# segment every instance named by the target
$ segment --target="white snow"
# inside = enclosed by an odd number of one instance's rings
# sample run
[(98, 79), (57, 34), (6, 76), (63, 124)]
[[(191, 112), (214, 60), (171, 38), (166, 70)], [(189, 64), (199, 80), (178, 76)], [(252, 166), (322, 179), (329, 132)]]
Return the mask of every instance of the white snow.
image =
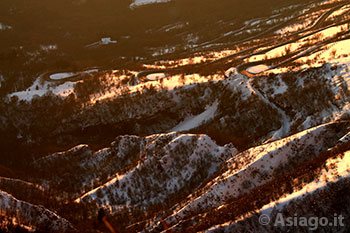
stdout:
[(50, 79), (55, 80), (59, 80), (69, 78), (75, 75), (76, 75), (76, 73), (70, 72), (66, 73), (58, 73), (50, 75)]
[(176, 47), (174, 46), (170, 46), (165, 47), (156, 49), (158, 51), (153, 52), (152, 55), (153, 56), (158, 56), (166, 54), (173, 53), (176, 49)]
[(57, 80), (66, 79), (72, 77), (76, 75), (83, 74), (89, 74), (94, 73), (100, 71), (97, 69), (92, 69), (88, 70), (79, 72), (66, 72), (56, 73), (49, 76), (50, 79), (53, 80)]
[(51, 45), (42, 45), (40, 46), (41, 50), (48, 52), (49, 51), (53, 50), (57, 50), (57, 45), (55, 44)]
[(99, 71), (99, 69), (89, 69), (91, 70), (87, 70), (80, 73), (89, 74), (94, 73)]
[[(196, 74), (191, 74), (183, 76), (181, 75), (168, 76), (157, 80), (152, 80), (145, 82), (143, 82), (133, 86), (127, 86), (117, 87), (114, 85), (121, 80), (128, 77), (124, 75), (116, 76), (113, 74), (109, 76), (107, 74), (109, 81), (108, 80), (110, 86), (109, 91), (104, 93), (99, 93), (89, 96), (91, 97), (90, 101), (93, 105), (97, 101), (102, 101), (108, 99), (114, 98), (118, 96), (123, 93), (133, 93), (144, 90), (144, 88), (148, 88), (152, 86), (158, 90), (164, 89), (171, 90), (177, 87), (189, 88), (197, 83), (203, 83), (207, 82), (211, 80), (214, 81), (222, 79), (222, 75), (216, 74), (215, 75), (203, 76)], [(131, 72), (135, 75), (137, 75), (137, 72)]]
[[(101, 200), (100, 205), (112, 209), (116, 209), (123, 206), (129, 206), (133, 197), (142, 197), (145, 188), (144, 185), (151, 186), (149, 197), (139, 199), (139, 202), (144, 204), (153, 203), (158, 203), (164, 200), (165, 197), (172, 194), (192, 180), (202, 163), (205, 162), (210, 165), (206, 172), (209, 176), (214, 173), (221, 164), (236, 154), (237, 150), (230, 144), (221, 147), (216, 144), (211, 138), (206, 135), (182, 134), (175, 132), (170, 133), (152, 135), (144, 138), (140, 138), (138, 143), (141, 149), (137, 152), (144, 158), (131, 170), (115, 178), (111, 179), (101, 186), (86, 193), (74, 201), (77, 202), (89, 202), (93, 200)], [(159, 176), (163, 169), (171, 176), (160, 178)], [(120, 205), (117, 205), (112, 201), (113, 197), (117, 199)], [(104, 197), (98, 197), (98, 192), (102, 193)], [(147, 173), (140, 176), (140, 172)], [(132, 197), (128, 192), (132, 191)], [(139, 184), (135, 186), (135, 181)]]
[(154, 73), (149, 75), (148, 75), (145, 77), (149, 80), (153, 81), (161, 79), (165, 77), (166, 75), (163, 73)]
[(163, 3), (171, 1), (172, 0), (135, 0), (131, 5), (130, 3), (130, 8), (135, 8), (135, 7), (149, 4), (158, 3)]
[(157, 31), (163, 31), (168, 32), (174, 30), (183, 28), (186, 24), (187, 26), (187, 23), (183, 23), (179, 22), (179, 23), (172, 24), (164, 26)]
[[(207, 55), (199, 54), (194, 55), (196, 56), (191, 57), (174, 60), (163, 60), (159, 61), (155, 64), (144, 64), (143, 66), (150, 69), (160, 69), (173, 68), (186, 65), (192, 64), (196, 64), (211, 61), (228, 56), (237, 52), (237, 50), (232, 50), (224, 49), (226, 50), (218, 51), (211, 51), (206, 54)], [(163, 53), (163, 52), (155, 52), (154, 55), (164, 54)]]
[(0, 30), (5, 30), (12, 29), (12, 27), (7, 25), (5, 25), (1, 23), (0, 24)]
[(33, 227), (39, 230), (43, 230), (50, 232), (71, 232), (75, 231), (71, 224), (65, 219), (58, 216), (58, 215), (42, 206), (34, 205), (27, 202), (21, 201), (17, 199), (11, 195), (5, 192), (0, 191), (0, 215), (11, 216), (13, 221), (18, 222), (26, 226)]
[[(310, 48), (312, 48), (309, 43), (314, 44), (319, 44), (333, 37), (339, 33), (345, 30), (347, 30), (347, 28), (346, 24), (342, 24), (344, 25), (335, 26), (327, 28), (318, 32), (302, 38), (299, 40), (291, 43), (285, 44), (275, 48), (273, 48), (263, 54), (254, 55), (248, 58), (247, 61), (250, 62), (257, 61), (261, 61), (265, 58), (269, 59), (283, 56), (287, 54), (287, 52), (294, 52), (298, 51), (302, 54), (301, 48), (304, 47), (303, 50), (305, 51)], [(260, 49), (264, 49), (266, 48), (262, 48)]]
[(258, 74), (265, 71), (269, 69), (269, 67), (263, 64), (259, 64), (261, 65), (253, 66), (248, 68), (247, 71), (248, 72), (252, 74)]
[(339, 139), (339, 143), (349, 142), (350, 140), (350, 132), (348, 133), (341, 138)]
[(288, 86), (284, 81), (280, 79), (280, 81), (279, 79), (280, 85), (278, 86), (274, 86), (274, 93), (270, 96), (274, 97), (275, 95), (282, 94), (286, 92), (288, 88)]
[[(193, 198), (181, 208), (177, 208), (172, 215), (166, 221), (171, 224), (187, 216), (187, 213), (195, 213), (201, 209), (214, 208), (221, 206), (227, 200), (242, 195), (242, 193), (249, 193), (249, 190), (253, 189), (273, 179), (274, 172), (281, 164), (287, 164), (289, 160), (294, 158), (296, 163), (296, 156), (305, 150), (307, 151), (310, 145), (316, 146), (315, 151), (315, 156), (327, 147), (327, 139), (319, 140), (321, 135), (325, 136), (328, 127), (337, 123), (331, 123), (318, 126), (289, 137), (277, 141), (252, 148), (235, 156), (226, 162), (227, 171), (213, 180), (201, 191), (202, 195), (193, 200)], [(247, 180), (251, 184), (247, 187), (242, 186)], [(256, 173), (261, 175), (256, 175)]]
[(33, 85), (26, 90), (24, 91), (15, 92), (8, 95), (9, 99), (13, 96), (17, 96), (19, 100), (31, 101), (35, 96), (42, 96), (50, 91), (55, 95), (66, 96), (74, 92), (74, 84), (77, 82), (66, 82), (62, 84), (58, 85), (45, 81), (44, 81), (43, 85), (40, 76), (33, 84)]
[(213, 118), (217, 109), (218, 103), (218, 101), (216, 101), (210, 106), (208, 106), (206, 110), (197, 116), (191, 117), (185, 120), (178, 125), (171, 129), (170, 132), (175, 131), (184, 131), (189, 130), (195, 128), (199, 126), (205, 122)]
[(105, 38), (101, 38), (99, 41), (86, 45), (85, 47), (89, 48), (90, 47), (95, 47), (103, 45), (114, 44), (118, 43), (117, 42), (116, 40), (112, 40), (111, 37), (103, 37)]
[(344, 6), (338, 10), (332, 13), (329, 17), (332, 18), (330, 17), (335, 17), (343, 15), (349, 12), (350, 8), (350, 7), (349, 5), (345, 5), (347, 6)]
[(107, 45), (108, 44), (114, 44), (118, 42), (116, 40), (112, 40), (111, 37), (107, 37), (105, 38), (101, 38), (101, 44)]
[(350, 39), (346, 39), (348, 40), (344, 40), (329, 44), (321, 51), (313, 54), (312, 55), (303, 57), (296, 61), (305, 62), (308, 60), (313, 60), (317, 61), (312, 64), (312, 67), (316, 67), (320, 66), (326, 62), (328, 63), (341, 64), (348, 64), (349, 60), (350, 52)]
[(273, 135), (272, 139), (275, 140), (280, 139), (288, 135), (288, 134), (290, 130), (290, 119), (288, 115), (281, 109), (271, 102), (257, 89), (251, 84), (251, 78), (247, 83), (250, 90), (262, 99), (265, 103), (269, 105), (280, 113), (282, 117), (282, 125), (280, 129), (273, 133)]
[(279, 34), (284, 35), (287, 33), (295, 32), (299, 30), (303, 29), (310, 25), (313, 22), (309, 19), (301, 23), (298, 23), (291, 25), (285, 27), (276, 31), (275, 34)]
[[(331, 182), (336, 182), (342, 179), (350, 177), (350, 151), (344, 152), (344, 157), (342, 158), (339, 156), (334, 159), (331, 158), (327, 160), (326, 165), (326, 169), (323, 168), (320, 174), (311, 182), (304, 184), (302, 188), (291, 193), (285, 195), (277, 200), (270, 203), (264, 206), (260, 209), (256, 211), (260, 214), (271, 215), (272, 211), (276, 208), (276, 211), (280, 212), (292, 201), (297, 201), (302, 199), (307, 196), (312, 194), (312, 193), (321, 191), (327, 188), (327, 184)], [(248, 216), (240, 216), (233, 221), (229, 221), (225, 223), (214, 226), (204, 232), (215, 232), (219, 229), (224, 232), (235, 232), (235, 224)]]
[(327, 169), (323, 169), (321, 173), (316, 180), (305, 185), (304, 185), (302, 189), (294, 192), (285, 196), (274, 202), (270, 203), (261, 208), (261, 213), (266, 214), (270, 214), (273, 208), (276, 207), (280, 210), (291, 201), (301, 198), (312, 193), (313, 192), (318, 191), (325, 188), (329, 182), (334, 182), (340, 179), (342, 179), (350, 176), (350, 151), (346, 151), (343, 158), (338, 157), (333, 159), (332, 158), (327, 160), (326, 165)]

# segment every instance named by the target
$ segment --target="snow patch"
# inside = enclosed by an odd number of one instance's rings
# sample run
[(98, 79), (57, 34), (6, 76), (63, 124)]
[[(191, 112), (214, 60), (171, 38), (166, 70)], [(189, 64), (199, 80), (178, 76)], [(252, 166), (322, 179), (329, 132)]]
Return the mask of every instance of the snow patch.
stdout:
[(12, 29), (12, 27), (7, 25), (5, 25), (1, 23), (0, 24), (0, 30), (7, 30)]
[(184, 131), (189, 130), (195, 128), (199, 126), (205, 122), (213, 118), (217, 109), (218, 103), (218, 101), (215, 101), (211, 106), (207, 107), (207, 108), (205, 111), (198, 115), (187, 119), (182, 122), (178, 125), (176, 126), (172, 129), (169, 131)]
[(76, 73), (68, 72), (70, 73), (58, 73), (50, 75), (50, 79), (55, 80), (59, 80), (69, 78), (76, 75)]
[(172, 0), (135, 0), (131, 5), (130, 3), (130, 8), (132, 9), (139, 6), (151, 4), (158, 3), (165, 3), (170, 1)]
[(33, 84), (33, 85), (26, 90), (24, 91), (15, 92), (8, 95), (9, 99), (10, 98), (14, 96), (17, 96), (19, 100), (31, 101), (35, 96), (42, 96), (51, 91), (53, 94), (65, 97), (69, 95), (74, 92), (74, 86), (76, 82), (71, 82), (69, 81), (59, 85), (53, 84), (49, 82), (44, 81), (43, 85), (40, 76)]
[(148, 75), (145, 77), (149, 80), (153, 81), (161, 79), (165, 77), (166, 75), (163, 73), (154, 73), (149, 75)]
[(248, 68), (247, 71), (248, 72), (252, 74), (258, 74), (265, 71), (269, 69), (269, 67), (263, 64), (259, 64), (261, 65), (253, 66)]

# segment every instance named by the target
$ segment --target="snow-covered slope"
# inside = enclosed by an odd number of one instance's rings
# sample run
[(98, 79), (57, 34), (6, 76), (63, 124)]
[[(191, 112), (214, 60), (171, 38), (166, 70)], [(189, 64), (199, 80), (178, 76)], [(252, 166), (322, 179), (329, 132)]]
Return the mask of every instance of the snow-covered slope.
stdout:
[(0, 216), (4, 215), (7, 216), (15, 216), (12, 220), (18, 224), (34, 229), (45, 232), (74, 232), (76, 231), (70, 223), (65, 219), (60, 217), (56, 214), (51, 211), (46, 209), (42, 206), (39, 206), (18, 200), (11, 195), (5, 192), (0, 191)]
[[(272, 223), (276, 220), (276, 214), (283, 213), (285, 218), (296, 206), (302, 205), (313, 200), (317, 201), (314, 203), (322, 202), (318, 199), (327, 197), (327, 201), (323, 201), (321, 208), (322, 208), (326, 211), (331, 206), (332, 200), (337, 197), (328, 196), (332, 191), (331, 187), (336, 186), (340, 187), (347, 184), (349, 182), (350, 170), (350, 151), (346, 151), (337, 155), (326, 160), (323, 167), (311, 181), (305, 183), (300, 187), (295, 187), (294, 191), (284, 195), (277, 200), (265, 205), (260, 209), (256, 211), (258, 216), (263, 215), (268, 217)], [(244, 229), (255, 228), (255, 231), (278, 231), (282, 229), (268, 229), (272, 227), (268, 224), (268, 226), (260, 224), (255, 225), (248, 223), (248, 218), (251, 221), (258, 221), (256, 216), (251, 215), (244, 218), (240, 218), (235, 221), (231, 221), (218, 225), (212, 227), (204, 232), (233, 232), (244, 231)], [(306, 204), (305, 209), (296, 209), (297, 212), (303, 212), (310, 211)], [(319, 207), (314, 207), (315, 211)], [(314, 212), (315, 216), (318, 214)]]
[(231, 145), (227, 145), (223, 147), (218, 147), (207, 135), (195, 135), (187, 134), (169, 133), (167, 134), (155, 135), (144, 138), (141, 143), (142, 145), (139, 152), (140, 158), (135, 167), (126, 173), (118, 175), (103, 185), (85, 194), (80, 198), (75, 201), (80, 202), (95, 202), (99, 205), (111, 209), (116, 209), (120, 207), (133, 205), (146, 206), (158, 204), (168, 199), (174, 194), (181, 192), (185, 194), (192, 190), (200, 184), (217, 170), (220, 165), (237, 153), (236, 149)]
[[(7, 211), (21, 212), (13, 221), (37, 229), (46, 227), (35, 219), (32, 227), (27, 221), (28, 214), (49, 216), (48, 225), (53, 228), (45, 231), (65, 231), (54, 226), (64, 220), (45, 209), (28, 203), (41, 204), (65, 217), (81, 231), (105, 231), (104, 225), (100, 220), (102, 209), (117, 232), (162, 231), (165, 225), (179, 232), (223, 231), (230, 232), (254, 232), (255, 216), (252, 212), (273, 216), (276, 211), (289, 212), (294, 208), (303, 213), (311, 213), (314, 202), (305, 208), (300, 205), (319, 195), (334, 203), (338, 196), (328, 197), (323, 194), (331, 190), (330, 186), (345, 190), (349, 185), (349, 148), (334, 156), (326, 153), (337, 151), (341, 145), (349, 146), (350, 92), (350, 61), (349, 4), (346, 0), (310, 1), (292, 5), (286, 0), (287, 8), (258, 12), (236, 20), (236, 15), (225, 14), (221, 20), (198, 25), (185, 17), (176, 23), (168, 19), (165, 9), (187, 4), (181, 1), (158, 5), (169, 0), (135, 0), (122, 4), (133, 9), (150, 3), (156, 5), (127, 11), (135, 16), (132, 21), (142, 14), (149, 18), (149, 8), (166, 17), (154, 29), (148, 21), (129, 32), (97, 33), (103, 40), (81, 48), (103, 57), (105, 66), (81, 72), (67, 69), (48, 72), (36, 78), (14, 82), (10, 94), (4, 91), (4, 101), (0, 103), (0, 145), (5, 156), (0, 156), (7, 164), (0, 171), (11, 178), (0, 177), (0, 190), (11, 194), (0, 194), (0, 202)], [(61, 52), (61, 44), (52, 40), (53, 48), (38, 47), (52, 58)], [(1, 88), (8, 88), (10, 71), (0, 74)], [(350, 217), (350, 208), (334, 205)], [(129, 47), (145, 36), (140, 48)], [(7, 166), (20, 167), (12, 172), (7, 172)], [(94, 60), (89, 56), (79, 66)], [(113, 49), (128, 52), (122, 56)], [(77, 7), (83, 7), (86, 1), (80, 1)], [(9, 35), (14, 29), (0, 32)], [(269, 232), (264, 228), (259, 228), (259, 232)], [(14, 161), (25, 161), (17, 166)], [(111, 43), (116, 45), (97, 46)], [(32, 58), (39, 58), (40, 52)]]
[(300, 164), (309, 160), (320, 153), (335, 145), (338, 139), (346, 133), (343, 131), (344, 123), (332, 123), (323, 125), (304, 131), (292, 136), (270, 143), (261, 146), (255, 147), (236, 155), (235, 157), (227, 161), (225, 165), (226, 169), (222, 174), (212, 181), (204, 188), (199, 192), (200, 196), (191, 198), (190, 202), (177, 209), (174, 214), (166, 219), (166, 222), (171, 225), (175, 224), (181, 219), (188, 217), (196, 213), (201, 213), (202, 211), (218, 207), (224, 204), (229, 200), (248, 193), (252, 190), (272, 180), (276, 177), (299, 165)]
[(33, 98), (42, 96), (50, 92), (56, 95), (61, 96), (67, 96), (72, 93), (74, 92), (74, 86), (75, 82), (70, 82), (70, 81), (62, 83), (53, 84), (49, 82), (43, 81), (41, 77), (38, 77), (36, 81), (33, 84), (33, 85), (26, 90), (12, 93), (9, 96), (10, 99), (14, 96), (18, 97), (19, 100), (22, 100), (31, 101)]
[(212, 119), (214, 116), (217, 109), (217, 105), (218, 105), (217, 101), (216, 101), (203, 112), (200, 114), (193, 117), (191, 117), (185, 120), (169, 131), (184, 131), (192, 129), (197, 127), (201, 125), (207, 121)]
[(114, 177), (116, 173), (117, 173), (131, 165), (132, 167), (140, 158), (141, 152), (145, 146), (145, 142), (142, 138), (134, 136), (121, 136), (111, 143), (111, 146), (94, 152), (86, 145), (79, 145), (67, 151), (55, 153), (34, 162), (32, 166), (34, 170), (40, 170), (40, 173), (46, 174), (42, 182), (47, 186), (70, 193), (71, 197), (72, 198), (80, 196), (83, 192), (88, 192), (94, 187), (98, 186), (103, 182)]

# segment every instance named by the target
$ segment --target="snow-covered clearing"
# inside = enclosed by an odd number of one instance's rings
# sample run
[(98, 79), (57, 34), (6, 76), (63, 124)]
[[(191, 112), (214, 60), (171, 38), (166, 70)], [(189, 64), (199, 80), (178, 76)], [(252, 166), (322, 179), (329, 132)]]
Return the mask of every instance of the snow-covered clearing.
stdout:
[(195, 128), (199, 126), (205, 122), (213, 118), (217, 109), (218, 103), (216, 100), (211, 106), (208, 106), (206, 110), (197, 116), (191, 117), (185, 120), (170, 130), (170, 132), (175, 131), (184, 131), (189, 130)]
[(44, 83), (42, 83), (41, 78), (40, 76), (33, 84), (33, 85), (26, 90), (24, 91), (15, 92), (8, 95), (9, 99), (10, 98), (14, 96), (17, 96), (19, 100), (31, 101), (35, 96), (42, 96), (51, 91), (53, 94), (61, 96), (67, 96), (74, 92), (74, 84), (77, 82), (71, 82), (69, 81), (59, 85), (50, 82), (44, 81)]
[(154, 52), (152, 54), (153, 57), (162, 55), (171, 53), (175, 52), (176, 48), (175, 46), (166, 46), (168, 47), (154, 48), (153, 47)]
[(77, 74), (72, 72), (68, 72), (66, 73), (58, 73), (50, 75), (50, 79), (55, 80), (59, 80), (68, 78), (72, 77), (76, 75)]
[(163, 73), (154, 73), (149, 75), (148, 75), (145, 77), (149, 80), (153, 81), (161, 79), (167, 76)]
[(255, 66), (253, 66), (248, 68), (247, 71), (248, 72), (252, 74), (258, 74), (265, 71), (269, 69), (269, 67), (263, 64)]
[(97, 69), (91, 69), (89, 70), (88, 70), (80, 72), (66, 72), (56, 73), (49, 76), (50, 79), (53, 80), (60, 80), (70, 78), (76, 76), (74, 75), (85, 74), (89, 74), (94, 73), (100, 71)]

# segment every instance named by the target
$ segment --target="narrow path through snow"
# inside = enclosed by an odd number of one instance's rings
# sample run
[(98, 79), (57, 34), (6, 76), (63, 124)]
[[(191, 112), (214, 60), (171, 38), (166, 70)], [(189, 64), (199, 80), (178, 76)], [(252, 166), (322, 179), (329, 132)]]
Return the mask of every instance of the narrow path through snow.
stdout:
[(248, 80), (247, 84), (249, 89), (254, 93), (260, 97), (265, 103), (269, 105), (276, 110), (282, 115), (282, 125), (280, 129), (274, 133), (273, 138), (275, 140), (280, 139), (288, 135), (288, 134), (290, 130), (290, 120), (289, 118), (283, 110), (279, 108), (273, 103), (266, 98), (261, 92), (251, 85), (251, 80), (253, 80), (248, 77), (246, 77), (250, 80)]

